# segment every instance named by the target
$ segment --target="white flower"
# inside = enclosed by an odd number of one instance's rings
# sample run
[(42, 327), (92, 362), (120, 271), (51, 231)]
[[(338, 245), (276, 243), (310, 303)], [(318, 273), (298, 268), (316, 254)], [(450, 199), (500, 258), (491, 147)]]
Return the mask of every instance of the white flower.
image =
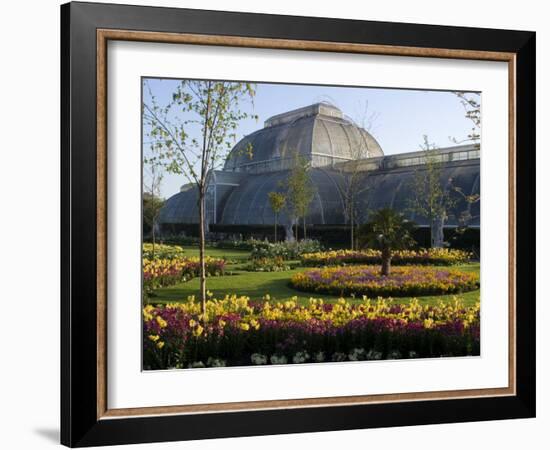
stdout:
[(270, 359), (271, 364), (275, 364), (273, 365), (280, 364), (287, 364), (288, 362), (287, 358), (283, 355), (279, 356), (275, 355), (272, 355)]
[(365, 359), (366, 357), (366, 353), (364, 349), (360, 348), (353, 348), (348, 357), (350, 361), (360, 361)]
[(257, 353), (253, 353), (251, 356), (251, 362), (256, 365), (263, 365), (267, 364), (267, 356)]
[(203, 362), (201, 361), (197, 361), (190, 363), (188, 367), (191, 368), (204, 368), (205, 366)]
[(409, 358), (418, 358), (418, 354), (414, 351), (409, 351), (409, 355), (408, 353)]
[(313, 358), (315, 362), (321, 362), (325, 361), (325, 356), (324, 352), (320, 351), (318, 353), (314, 354), (314, 356)]
[(302, 363), (306, 361), (310, 358), (310, 356), (306, 351), (302, 351), (296, 353), (293, 358), (293, 363), (297, 364)]
[(402, 358), (402, 354), (399, 351), (395, 350), (393, 351), (392, 351), (388, 354), (387, 359), (400, 359)]
[(225, 367), (226, 365), (226, 361), (221, 359), (209, 357), (207, 361), (207, 366), (212, 367)]
[(372, 349), (367, 353), (366, 358), (368, 360), (380, 360), (382, 357), (382, 353), (374, 350), (375, 349)]
[(335, 352), (332, 356), (332, 361), (337, 362), (345, 361), (347, 356), (345, 353), (337, 352)]

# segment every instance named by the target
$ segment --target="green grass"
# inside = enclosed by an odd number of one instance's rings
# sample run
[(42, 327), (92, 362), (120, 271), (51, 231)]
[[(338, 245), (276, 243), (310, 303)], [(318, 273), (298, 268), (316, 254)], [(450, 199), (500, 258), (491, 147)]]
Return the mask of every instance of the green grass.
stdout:
[[(228, 264), (227, 269), (232, 274), (220, 277), (212, 277), (207, 279), (207, 288), (218, 298), (223, 297), (227, 294), (234, 294), (247, 296), (254, 300), (259, 299), (268, 294), (275, 300), (285, 300), (297, 296), (299, 303), (306, 303), (310, 297), (322, 298), (329, 303), (337, 300), (338, 296), (317, 295), (300, 292), (288, 287), (288, 281), (293, 274), (308, 269), (300, 268), (282, 272), (249, 272), (241, 270), (249, 257), (249, 252), (238, 250), (214, 249), (207, 249), (207, 255), (215, 257), (223, 257), (236, 263)], [(192, 295), (198, 296), (199, 290), (199, 279), (194, 279), (188, 282), (157, 290), (150, 302), (155, 303), (161, 303), (181, 301)], [(473, 305), (479, 300), (479, 290), (459, 295), (466, 305)], [(421, 303), (428, 304), (435, 304), (441, 299), (445, 301), (451, 300), (452, 296), (427, 296), (418, 298)], [(479, 272), (479, 262), (465, 265), (452, 267), (467, 272)], [(189, 256), (198, 256), (197, 248), (185, 247), (185, 253)], [(394, 300), (402, 303), (408, 303), (411, 297), (401, 297)]]

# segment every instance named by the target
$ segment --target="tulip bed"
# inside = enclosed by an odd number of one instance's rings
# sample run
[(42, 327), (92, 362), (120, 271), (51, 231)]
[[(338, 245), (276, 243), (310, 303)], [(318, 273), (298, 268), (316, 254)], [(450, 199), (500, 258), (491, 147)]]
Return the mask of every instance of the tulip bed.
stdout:
[[(443, 266), (465, 264), (470, 260), (471, 254), (462, 250), (441, 248), (432, 248), (428, 249), (412, 250), (393, 251), (392, 262), (397, 265), (432, 265)], [(309, 253), (301, 255), (301, 263), (305, 266), (330, 266), (352, 264), (379, 264), (381, 261), (381, 251), (372, 249), (360, 250), (362, 251), (346, 250), (338, 250), (321, 252)]]
[(474, 273), (468, 273), (457, 270), (418, 266), (393, 267), (389, 276), (380, 275), (380, 266), (348, 266), (346, 267), (332, 267), (308, 270), (293, 275), (290, 280), (290, 286), (298, 290), (306, 292), (345, 296), (374, 296), (393, 297), (435, 295), (446, 295), (470, 291), (479, 288), (479, 276)]
[(479, 302), (473, 307), (464, 307), (459, 299), (433, 306), (421, 305), (416, 299), (405, 305), (395, 304), (390, 300), (363, 298), (362, 302), (353, 304), (342, 299), (332, 305), (311, 298), (308, 305), (301, 306), (292, 300), (281, 303), (272, 303), (267, 296), (263, 301), (253, 302), (247, 297), (228, 296), (223, 299), (208, 301), (206, 318), (201, 315), (200, 303), (192, 296), (184, 303), (154, 306), (149, 304), (143, 308), (143, 366), (145, 370), (274, 364), (349, 361), (479, 355)]
[(142, 243), (142, 258), (152, 259), (156, 258), (165, 259), (170, 259), (183, 256), (184, 250), (181, 246), (161, 244), (155, 243), (155, 246), (151, 243)]
[[(168, 286), (187, 281), (199, 275), (200, 271), (200, 262), (198, 257), (191, 257), (187, 258), (159, 258), (151, 259), (145, 258), (142, 260), (143, 276), (143, 285), (144, 291), (150, 293), (155, 289)], [(224, 274), (226, 261), (223, 259), (206, 257), (205, 262), (207, 276), (219, 276)]]

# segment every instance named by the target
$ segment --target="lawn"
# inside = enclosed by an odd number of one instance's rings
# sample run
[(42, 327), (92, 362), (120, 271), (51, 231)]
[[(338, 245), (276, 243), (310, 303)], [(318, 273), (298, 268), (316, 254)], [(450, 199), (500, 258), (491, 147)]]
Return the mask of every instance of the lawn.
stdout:
[[(222, 277), (212, 277), (207, 279), (207, 288), (218, 298), (231, 294), (244, 295), (253, 299), (260, 299), (268, 293), (273, 300), (285, 300), (295, 296), (302, 303), (307, 302), (312, 295), (294, 290), (288, 286), (288, 281), (292, 275), (308, 268), (299, 268), (283, 272), (249, 272), (241, 270), (249, 257), (249, 252), (245, 251), (229, 249), (207, 249), (207, 254), (216, 257), (224, 257), (229, 261), (234, 261), (226, 267), (230, 274)], [(191, 295), (197, 295), (199, 291), (199, 280), (196, 278), (188, 282), (157, 290), (151, 300), (151, 304), (182, 301)], [(467, 306), (473, 305), (479, 300), (479, 290), (459, 295)], [(424, 304), (436, 304), (440, 299), (450, 300), (452, 296), (430, 296), (417, 298)], [(472, 263), (467, 265), (453, 267), (466, 272), (479, 272), (479, 263)], [(189, 256), (198, 256), (198, 250), (193, 247), (185, 247), (185, 253)], [(335, 301), (339, 297), (324, 295), (316, 295), (317, 298), (321, 297), (326, 301), (330, 302)], [(395, 300), (401, 303), (407, 303), (411, 297), (402, 297)]]

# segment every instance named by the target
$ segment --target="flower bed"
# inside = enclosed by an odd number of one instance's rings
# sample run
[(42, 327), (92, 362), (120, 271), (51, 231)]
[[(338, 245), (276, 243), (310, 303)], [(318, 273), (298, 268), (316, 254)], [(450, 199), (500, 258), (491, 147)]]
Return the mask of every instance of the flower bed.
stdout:
[[(152, 259), (143, 258), (143, 287), (145, 292), (151, 292), (155, 289), (168, 286), (186, 281), (200, 274), (200, 261), (198, 257), (162, 259), (158, 258)], [(217, 258), (205, 257), (205, 263), (207, 276), (214, 276), (223, 275), (225, 270), (225, 260)]]
[(262, 258), (255, 258), (251, 259), (250, 263), (245, 266), (244, 270), (248, 271), (257, 272), (276, 272), (287, 271), (291, 269), (290, 265), (281, 257), (269, 258), (266, 257)]
[(307, 306), (299, 306), (294, 300), (282, 303), (250, 302), (248, 298), (232, 296), (224, 299), (207, 301), (207, 321), (200, 315), (200, 304), (191, 298), (185, 303), (157, 306), (147, 305), (143, 310), (144, 341), (143, 346), (144, 370), (173, 368), (214, 367), (225, 366), (389, 359), (479, 355), (479, 306), (466, 308), (456, 299), (452, 302), (435, 306), (422, 306), (416, 299), (405, 305), (399, 305), (387, 300), (367, 300), (355, 305), (340, 299), (336, 304), (326, 304), (321, 300), (312, 299)]
[[(410, 250), (394, 251), (392, 258), (392, 262), (397, 265), (452, 265), (465, 264), (470, 260), (471, 254), (462, 250), (438, 248), (429, 248), (431, 249)], [(353, 264), (377, 264), (381, 262), (381, 251), (372, 249), (360, 250), (362, 251), (342, 250), (328, 251), (303, 254), (301, 257), (302, 264), (306, 266), (327, 266)]]
[(461, 272), (457, 270), (433, 268), (420, 266), (392, 267), (392, 271), (389, 276), (380, 276), (380, 266), (349, 266), (347, 267), (333, 267), (307, 270), (294, 275), (290, 281), (291, 287), (302, 291), (347, 296), (371, 296), (394, 297), (428, 295), (446, 295), (474, 290), (479, 287), (479, 278), (477, 274)]
[(272, 243), (265, 241), (259, 241), (253, 245), (251, 253), (251, 258), (271, 258), (280, 257), (286, 260), (290, 260), (299, 259), (304, 254), (318, 252), (322, 249), (318, 240), (302, 240), (300, 241), (285, 241), (276, 243)]
[(155, 243), (154, 247), (152, 243), (151, 243), (143, 243), (142, 248), (142, 257), (149, 259), (158, 258), (163, 259), (180, 257), (185, 253), (182, 247), (175, 245), (169, 245)]

